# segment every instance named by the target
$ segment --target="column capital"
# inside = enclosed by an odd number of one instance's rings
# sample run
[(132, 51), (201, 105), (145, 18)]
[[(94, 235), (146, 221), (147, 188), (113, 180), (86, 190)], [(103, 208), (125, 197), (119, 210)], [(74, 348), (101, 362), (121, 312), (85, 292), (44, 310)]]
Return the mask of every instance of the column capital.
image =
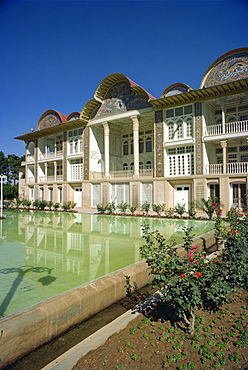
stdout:
[(226, 101), (226, 97), (221, 97), (220, 96), (219, 101), (222, 111), (224, 111), (225, 101)]
[(139, 123), (138, 116), (136, 115), (132, 116), (131, 117), (133, 124), (133, 130), (139, 130)]
[(224, 141), (220, 141), (221, 146), (222, 148), (226, 148), (227, 146), (227, 140), (222, 140)]
[(104, 128), (104, 133), (105, 135), (109, 135), (109, 126), (108, 122), (103, 122), (102, 124)]

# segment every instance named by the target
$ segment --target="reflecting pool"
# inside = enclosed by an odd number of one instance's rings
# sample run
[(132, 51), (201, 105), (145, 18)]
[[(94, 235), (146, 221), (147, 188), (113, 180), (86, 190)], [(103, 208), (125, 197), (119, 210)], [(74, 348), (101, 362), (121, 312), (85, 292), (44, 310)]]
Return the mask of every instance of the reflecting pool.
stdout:
[(27, 211), (4, 211), (5, 219), (0, 221), (0, 317), (6, 316), (70, 289), (86, 283), (132, 264), (140, 260), (139, 247), (144, 243), (141, 227), (143, 221), (149, 224), (152, 230), (157, 229), (168, 239), (175, 239), (177, 243), (182, 242), (183, 233), (182, 229), (187, 226), (193, 226), (195, 236), (200, 235), (213, 229), (214, 225), (212, 221), (174, 220), (149, 218), (113, 216), (89, 214), (79, 214), (55, 212)]

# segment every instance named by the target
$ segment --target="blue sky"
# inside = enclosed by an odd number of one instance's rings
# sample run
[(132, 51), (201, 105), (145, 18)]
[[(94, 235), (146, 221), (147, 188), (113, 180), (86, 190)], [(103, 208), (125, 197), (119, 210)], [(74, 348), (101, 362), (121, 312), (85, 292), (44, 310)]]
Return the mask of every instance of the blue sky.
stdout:
[(158, 99), (167, 86), (177, 82), (186, 83), (194, 89), (198, 89), (202, 78), (208, 68), (217, 58), (230, 50), (247, 46), (248, 30), (248, 0), (205, 0), (137, 1), (27, 0), (1, 0), (0, 5), (0, 76), (1, 96), (0, 119), (0, 149), (6, 155), (14, 153), (20, 156), (25, 153), (25, 143), (12, 138), (29, 131), (31, 126), (36, 128), (40, 116), (48, 109), (55, 109), (66, 115), (81, 110), (87, 101), (92, 98), (95, 91), (100, 82), (111, 73), (121, 72), (144, 88)]

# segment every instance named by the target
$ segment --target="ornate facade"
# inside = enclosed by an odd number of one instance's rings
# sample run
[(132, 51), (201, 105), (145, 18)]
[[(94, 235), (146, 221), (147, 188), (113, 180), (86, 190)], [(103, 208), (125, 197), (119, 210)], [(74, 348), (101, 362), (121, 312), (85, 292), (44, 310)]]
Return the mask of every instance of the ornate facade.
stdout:
[(108, 76), (99, 84), (92, 99), (85, 104), (81, 112), (74, 112), (67, 117), (54, 110), (47, 111), (41, 116), (36, 131), (15, 138), (26, 142), (26, 156), (19, 182), (19, 193), (22, 198), (51, 200), (63, 204), (68, 201), (75, 201), (80, 208), (94, 209), (98, 203), (105, 204), (113, 200), (118, 206), (122, 201), (138, 207), (145, 201), (158, 204), (165, 203), (167, 207), (173, 207), (179, 202), (187, 205), (189, 201), (215, 196), (220, 198), (224, 210), (228, 210), (232, 205), (243, 209), (244, 198), (248, 185), (248, 48), (241, 48), (229, 52), (217, 59), (209, 68), (203, 77), (200, 88), (195, 90), (182, 83), (174, 84), (165, 89), (160, 98), (156, 99), (144, 89), (122, 74), (116, 73)]

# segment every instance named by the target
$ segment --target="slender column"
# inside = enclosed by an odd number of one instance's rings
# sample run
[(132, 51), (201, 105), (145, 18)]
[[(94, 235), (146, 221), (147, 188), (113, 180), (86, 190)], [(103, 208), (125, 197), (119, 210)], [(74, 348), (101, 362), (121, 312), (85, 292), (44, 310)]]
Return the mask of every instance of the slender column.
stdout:
[(108, 123), (106, 122), (103, 123), (104, 131), (104, 174), (107, 179), (109, 176), (109, 132), (110, 132)]
[(48, 168), (48, 164), (46, 162), (44, 165), (45, 169), (45, 173), (46, 181), (47, 183), (47, 174), (48, 170), (47, 172)]
[(226, 172), (227, 161), (226, 160), (226, 152), (227, 144), (227, 140), (223, 140), (225, 141), (220, 141), (223, 152), (223, 174), (227, 173)]
[(54, 161), (54, 180), (56, 183), (57, 177), (57, 161)]
[(139, 121), (137, 116), (133, 116), (131, 117), (133, 124), (133, 140), (134, 158), (134, 177), (138, 177), (139, 175)]
[(224, 135), (225, 131), (225, 103), (226, 97), (221, 97), (223, 98), (219, 98), (219, 102), (221, 107), (222, 113), (222, 132)]

